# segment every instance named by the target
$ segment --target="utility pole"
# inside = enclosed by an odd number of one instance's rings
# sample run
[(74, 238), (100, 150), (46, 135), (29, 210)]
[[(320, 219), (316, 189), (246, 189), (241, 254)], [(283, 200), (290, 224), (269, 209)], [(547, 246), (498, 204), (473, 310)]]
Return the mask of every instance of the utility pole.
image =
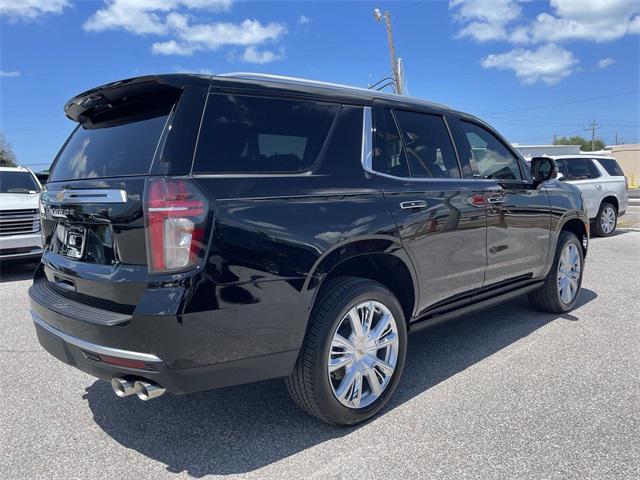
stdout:
[(553, 145), (556, 145), (557, 138), (557, 134), (554, 134), (553, 137)]
[(591, 121), (590, 125), (585, 128), (587, 130), (591, 130), (591, 141), (592, 151), (594, 151), (595, 139), (595, 134), (596, 130), (600, 128), (600, 127), (599, 123), (598, 125), (595, 119)]
[(403, 87), (397, 62), (393, 37), (390, 11), (385, 11), (383, 15), (377, 7), (374, 11), (374, 17), (379, 23), (384, 17), (387, 32), (388, 42), (390, 53), (390, 57), (396, 93), (402, 95), (403, 93)]

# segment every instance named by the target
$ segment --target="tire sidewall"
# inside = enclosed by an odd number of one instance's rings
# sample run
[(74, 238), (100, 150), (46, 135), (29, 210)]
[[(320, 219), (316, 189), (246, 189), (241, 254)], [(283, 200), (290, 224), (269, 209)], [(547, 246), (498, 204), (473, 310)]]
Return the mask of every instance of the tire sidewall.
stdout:
[[(573, 309), (577, 301), (581, 291), (585, 265), (584, 264), (584, 253), (581, 245), (576, 235), (564, 231), (559, 240), (556, 255), (554, 262), (552, 271), (555, 288), (555, 299), (557, 304), (563, 312), (569, 311)], [(565, 247), (570, 243), (576, 245), (580, 261), (580, 274), (578, 280), (578, 285), (577, 292), (572, 300), (568, 305), (561, 300), (557, 285), (557, 277), (560, 258)]]
[[(341, 424), (354, 424), (362, 421), (376, 414), (385, 404), (396, 388), (404, 368), (407, 346), (407, 335), (406, 324), (400, 304), (392, 293), (380, 284), (371, 283), (355, 290), (352, 296), (344, 297), (344, 301), (339, 302), (339, 308), (334, 309), (328, 314), (332, 317), (332, 321), (327, 321), (327, 327), (320, 347), (314, 360), (314, 374), (320, 400), (330, 417), (338, 419)], [(327, 362), (333, 336), (338, 325), (347, 312), (355, 305), (370, 300), (376, 301), (385, 305), (392, 313), (396, 323), (399, 340), (398, 356), (394, 374), (389, 384), (382, 394), (372, 404), (357, 410), (346, 407), (336, 399), (331, 387), (327, 367)]]

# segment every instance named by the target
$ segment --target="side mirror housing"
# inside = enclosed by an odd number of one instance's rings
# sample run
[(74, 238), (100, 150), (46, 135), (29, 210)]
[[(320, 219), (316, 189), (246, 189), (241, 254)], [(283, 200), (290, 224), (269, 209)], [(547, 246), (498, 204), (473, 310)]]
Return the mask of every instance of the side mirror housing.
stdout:
[(558, 169), (557, 165), (554, 160), (548, 157), (533, 157), (531, 160), (531, 165), (530, 169), (533, 180), (536, 186), (548, 180), (554, 179), (557, 177)]

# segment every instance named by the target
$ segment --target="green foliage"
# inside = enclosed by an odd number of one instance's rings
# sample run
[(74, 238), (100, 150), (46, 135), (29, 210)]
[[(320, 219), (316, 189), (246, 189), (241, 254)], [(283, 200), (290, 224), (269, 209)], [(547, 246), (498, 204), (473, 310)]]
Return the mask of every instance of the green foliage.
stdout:
[(16, 158), (11, 146), (6, 139), (3, 133), (0, 132), (0, 166), (14, 167), (17, 166)]
[[(590, 140), (588, 140), (581, 136), (573, 136), (569, 137), (559, 137), (554, 140), (554, 145), (580, 145), (580, 149), (583, 151), (592, 151), (592, 144)], [(594, 146), (593, 150), (597, 151), (599, 150), (603, 150), (606, 146), (602, 140), (596, 139), (594, 142)]]

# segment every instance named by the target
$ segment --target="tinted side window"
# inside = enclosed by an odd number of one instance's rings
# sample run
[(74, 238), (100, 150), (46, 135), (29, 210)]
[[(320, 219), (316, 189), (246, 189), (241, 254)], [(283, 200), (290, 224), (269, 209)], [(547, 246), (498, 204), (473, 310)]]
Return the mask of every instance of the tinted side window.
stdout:
[(404, 144), (411, 171), (412, 176), (417, 177), (444, 178), (461, 178), (455, 153), (449, 134), (441, 116), (404, 111), (394, 111), (403, 135)]
[(519, 180), (522, 178), (517, 159), (506, 147), (506, 146), (491, 133), (482, 127), (466, 121), (461, 121), (460, 124), (466, 139), (467, 143), (466, 147), (468, 156), (472, 164), (475, 164), (479, 175), (483, 178), (514, 180)]
[(373, 161), (373, 169), (378, 172), (399, 177), (409, 177), (410, 175), (404, 150), (401, 138), (396, 126), (395, 121), (389, 109), (375, 108), (375, 121), (376, 134), (375, 145), (375, 153)]
[(569, 180), (582, 180), (596, 178), (600, 175), (595, 171), (595, 168), (588, 159), (577, 158), (573, 159), (566, 160), (566, 166)]
[(558, 171), (562, 174), (562, 176), (561, 180), (569, 180), (568, 176), (569, 176), (566, 165), (566, 161), (563, 159), (559, 159), (555, 161), (558, 167)]
[(339, 106), (334, 104), (319, 102), (246, 96), (213, 94), (209, 98), (201, 129), (193, 171), (201, 173), (240, 173), (299, 172), (309, 169), (317, 159)]
[(606, 170), (609, 175), (614, 176), (625, 176), (623, 171), (615, 159), (604, 159), (600, 158), (595, 160), (602, 165), (602, 167)]

